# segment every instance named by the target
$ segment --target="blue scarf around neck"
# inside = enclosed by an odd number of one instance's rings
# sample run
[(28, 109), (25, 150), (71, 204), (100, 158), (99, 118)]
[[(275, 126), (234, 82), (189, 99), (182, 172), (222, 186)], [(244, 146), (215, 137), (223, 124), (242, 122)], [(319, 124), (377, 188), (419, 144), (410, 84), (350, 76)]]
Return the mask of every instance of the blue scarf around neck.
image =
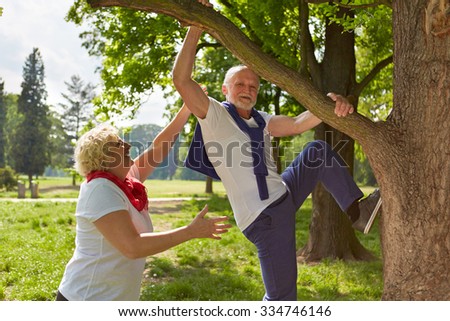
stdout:
[[(264, 135), (263, 131), (266, 124), (262, 116), (253, 107), (251, 111), (251, 115), (257, 123), (258, 127), (250, 127), (239, 115), (234, 105), (228, 102), (224, 102), (222, 103), (241, 130), (248, 135), (251, 141), (251, 150), (253, 161), (253, 168), (257, 183), (259, 195), (261, 200), (266, 200), (269, 196), (266, 178), (268, 174), (267, 167), (265, 163), (264, 144)], [(185, 163), (186, 167), (216, 179), (220, 179), (216, 172), (207, 155), (205, 148), (200, 125), (197, 123), (195, 130), (193, 139), (189, 148), (187, 157)]]

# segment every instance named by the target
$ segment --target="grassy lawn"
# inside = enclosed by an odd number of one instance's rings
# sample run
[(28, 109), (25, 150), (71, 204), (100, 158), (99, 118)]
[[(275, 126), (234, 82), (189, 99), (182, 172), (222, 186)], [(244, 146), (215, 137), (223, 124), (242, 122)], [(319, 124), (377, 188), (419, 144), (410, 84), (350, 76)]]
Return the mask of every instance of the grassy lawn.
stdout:
[(48, 202), (43, 203), (39, 202), (31, 203), (25, 202), (13, 203), (8, 201), (0, 203), (0, 300), (51, 300), (54, 291), (58, 286), (65, 265), (72, 252), (74, 244), (74, 234), (75, 220), (74, 216), (75, 202), (54, 203)]
[[(148, 180), (144, 183), (147, 188), (149, 197), (151, 198), (166, 197), (193, 197), (191, 196), (200, 197), (204, 197), (208, 196), (205, 192), (205, 181), (197, 181), (175, 180)], [(225, 190), (222, 183), (219, 181), (213, 181), (213, 190), (215, 194), (221, 195), (225, 195)]]
[[(22, 202), (0, 201), (0, 300), (53, 300), (65, 267), (73, 252), (75, 232), (75, 202)], [(235, 226), (219, 241), (206, 239), (190, 241), (165, 252), (148, 258), (142, 286), (141, 300), (261, 300), (264, 292), (259, 269), (259, 264), (254, 247)], [(382, 292), (382, 267), (381, 260), (373, 262), (344, 262), (327, 260), (319, 264), (311, 265), (299, 265), (298, 292), (299, 300), (380, 300)], [(210, 209), (210, 215), (226, 215), (230, 217), (233, 224), (232, 213), (227, 200), (221, 196), (214, 196), (208, 201), (192, 201), (152, 204), (152, 217), (156, 230), (165, 230), (187, 224), (203, 206), (207, 202)], [(182, 184), (176, 181), (176, 187), (164, 186), (165, 181), (149, 181), (149, 196), (155, 195), (166, 196), (175, 190), (183, 196), (196, 194), (202, 195), (204, 182)], [(309, 198), (297, 215), (297, 241), (299, 247), (306, 243), (311, 207), (311, 202)], [(359, 235), (364, 246), (380, 258), (380, 247), (377, 227), (367, 236)]]

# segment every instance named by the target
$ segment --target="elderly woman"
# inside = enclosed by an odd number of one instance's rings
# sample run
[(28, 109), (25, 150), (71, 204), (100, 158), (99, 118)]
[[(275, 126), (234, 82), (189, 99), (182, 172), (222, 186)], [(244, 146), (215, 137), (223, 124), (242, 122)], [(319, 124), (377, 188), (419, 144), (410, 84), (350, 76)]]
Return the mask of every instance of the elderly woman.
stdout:
[(113, 126), (101, 125), (84, 134), (77, 143), (75, 152), (76, 170), (87, 179), (81, 186), (76, 211), (76, 246), (73, 256), (67, 265), (57, 295), (57, 300), (139, 300), (141, 280), (146, 257), (163, 251), (194, 238), (205, 238), (220, 239), (219, 235), (226, 232), (230, 225), (222, 223), (227, 217), (205, 218), (207, 207), (202, 210), (189, 225), (165, 232), (153, 232), (152, 223), (148, 214), (148, 200), (145, 187), (142, 183), (163, 160), (167, 155), (173, 143), (189, 117), (190, 112), (184, 105), (171, 123), (157, 136), (150, 147), (134, 160), (129, 157), (130, 145), (121, 140)]

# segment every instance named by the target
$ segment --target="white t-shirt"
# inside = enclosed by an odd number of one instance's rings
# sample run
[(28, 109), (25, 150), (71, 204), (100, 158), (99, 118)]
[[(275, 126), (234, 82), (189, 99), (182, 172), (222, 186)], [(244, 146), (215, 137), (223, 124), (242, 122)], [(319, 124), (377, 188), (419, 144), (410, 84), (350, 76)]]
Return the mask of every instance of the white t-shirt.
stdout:
[[(269, 198), (265, 200), (260, 200), (257, 183), (253, 168), (253, 159), (251, 153), (249, 136), (241, 130), (224, 106), (211, 97), (209, 107), (206, 117), (199, 120), (208, 157), (225, 187), (238, 227), (243, 230), (250, 225), (265, 208), (284, 194), (287, 190), (281, 177), (277, 172), (276, 167), (271, 151), (270, 133), (268, 131), (267, 126), (272, 116), (264, 112), (260, 112), (266, 123), (264, 134), (265, 157), (268, 174), (266, 178), (269, 194)], [(249, 120), (245, 120), (250, 127), (257, 127), (256, 121), (251, 117)]]
[[(142, 275), (144, 270), (145, 258), (135, 259), (129, 259), (109, 243), (97, 229), (94, 224), (96, 220), (114, 211), (127, 210), (138, 233), (153, 232), (153, 227), (148, 212), (144, 210), (139, 213), (132, 205), (125, 194), (119, 187), (109, 180), (104, 178), (99, 178), (81, 184), (76, 211), (76, 246), (73, 256), (66, 267), (59, 289), (63, 296), (70, 301), (80, 301), (84, 300), (105, 301), (119, 300), (124, 301), (139, 300)], [(139, 179), (138, 169), (134, 165), (130, 171), (130, 175)]]

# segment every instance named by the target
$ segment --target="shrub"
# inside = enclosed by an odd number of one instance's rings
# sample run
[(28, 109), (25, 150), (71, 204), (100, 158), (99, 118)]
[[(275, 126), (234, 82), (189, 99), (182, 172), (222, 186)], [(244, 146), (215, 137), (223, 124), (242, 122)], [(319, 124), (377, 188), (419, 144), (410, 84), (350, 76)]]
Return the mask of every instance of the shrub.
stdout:
[(14, 170), (7, 166), (6, 168), (0, 168), (0, 189), (6, 188), (7, 192), (12, 190), (16, 187), (17, 183), (17, 175), (14, 171)]

